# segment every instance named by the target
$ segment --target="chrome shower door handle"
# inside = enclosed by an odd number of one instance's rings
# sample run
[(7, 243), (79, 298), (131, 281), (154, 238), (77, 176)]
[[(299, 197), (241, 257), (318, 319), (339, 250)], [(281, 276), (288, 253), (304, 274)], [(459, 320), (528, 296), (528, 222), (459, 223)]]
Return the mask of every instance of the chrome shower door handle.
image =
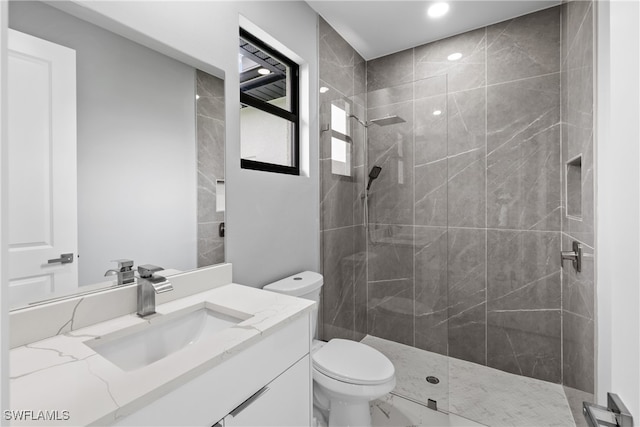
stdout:
[(48, 260), (48, 264), (59, 263), (63, 264), (72, 263), (73, 261), (73, 253), (65, 253), (67, 254), (62, 254), (61, 253), (60, 258), (54, 259), (50, 259)]
[(561, 251), (561, 258), (562, 262), (565, 260), (570, 260), (577, 272), (581, 272), (582, 260), (583, 253), (582, 252), (582, 245), (576, 241), (573, 241), (572, 246), (573, 251)]

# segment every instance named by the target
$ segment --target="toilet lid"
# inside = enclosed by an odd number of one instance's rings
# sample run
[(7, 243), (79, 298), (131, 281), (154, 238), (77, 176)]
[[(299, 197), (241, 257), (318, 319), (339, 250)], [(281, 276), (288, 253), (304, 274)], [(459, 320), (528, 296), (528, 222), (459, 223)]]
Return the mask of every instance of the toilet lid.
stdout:
[(375, 349), (359, 342), (341, 339), (333, 339), (314, 353), (312, 357), (314, 368), (326, 375), (337, 380), (353, 384), (368, 385), (382, 384), (392, 379), (395, 372), (394, 366), (387, 357)]

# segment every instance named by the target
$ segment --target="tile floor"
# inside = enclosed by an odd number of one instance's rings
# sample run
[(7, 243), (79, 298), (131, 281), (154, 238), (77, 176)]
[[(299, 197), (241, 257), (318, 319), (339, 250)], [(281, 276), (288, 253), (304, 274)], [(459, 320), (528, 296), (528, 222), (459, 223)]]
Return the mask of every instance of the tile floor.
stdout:
[(371, 409), (372, 423), (373, 427), (411, 427), (418, 426), (443, 427), (447, 426), (456, 427), (484, 427), (483, 425), (456, 415), (432, 410), (423, 405), (393, 394), (389, 394), (371, 403)]
[[(392, 394), (372, 403), (372, 417), (375, 426), (473, 426), (481, 425), (492, 426), (576, 426), (572, 412), (572, 406), (579, 427), (584, 425), (580, 410), (582, 400), (594, 401), (592, 395), (567, 388), (560, 385), (508, 373), (484, 366), (440, 355), (371, 336), (367, 336), (361, 341), (383, 352), (396, 366), (397, 385)], [(424, 407), (428, 399), (436, 400), (440, 411), (449, 412), (451, 416)], [(430, 384), (425, 379), (429, 375), (439, 377), (439, 384)]]

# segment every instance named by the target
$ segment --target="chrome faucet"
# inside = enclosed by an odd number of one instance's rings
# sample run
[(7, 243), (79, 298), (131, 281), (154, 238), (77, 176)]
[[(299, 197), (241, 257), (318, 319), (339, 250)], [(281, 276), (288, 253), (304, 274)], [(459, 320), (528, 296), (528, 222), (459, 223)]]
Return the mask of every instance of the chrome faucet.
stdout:
[(111, 269), (104, 273), (104, 277), (113, 276), (118, 276), (118, 286), (126, 285), (130, 283), (133, 283), (135, 279), (133, 273), (133, 261), (129, 259), (116, 259), (111, 262), (118, 262), (118, 269)]
[(173, 286), (165, 277), (153, 274), (163, 269), (157, 266), (147, 264), (138, 266), (138, 271), (139, 275), (137, 287), (137, 313), (141, 318), (155, 313), (156, 304), (155, 303), (155, 294), (167, 292), (173, 290)]

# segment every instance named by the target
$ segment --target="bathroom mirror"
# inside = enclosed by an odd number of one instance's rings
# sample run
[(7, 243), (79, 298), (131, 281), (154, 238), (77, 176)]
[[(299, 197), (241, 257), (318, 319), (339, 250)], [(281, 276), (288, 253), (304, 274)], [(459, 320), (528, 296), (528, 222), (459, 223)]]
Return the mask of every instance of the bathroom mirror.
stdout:
[(113, 260), (130, 259), (137, 265), (152, 264), (167, 268), (167, 274), (224, 262), (224, 88), (223, 73), (214, 67), (187, 58), (179, 52), (170, 57), (66, 12), (79, 6), (64, 2), (11, 1), (9, 5), (9, 137), (10, 304), (13, 309), (41, 301), (117, 286), (117, 276), (104, 274), (118, 266)]

